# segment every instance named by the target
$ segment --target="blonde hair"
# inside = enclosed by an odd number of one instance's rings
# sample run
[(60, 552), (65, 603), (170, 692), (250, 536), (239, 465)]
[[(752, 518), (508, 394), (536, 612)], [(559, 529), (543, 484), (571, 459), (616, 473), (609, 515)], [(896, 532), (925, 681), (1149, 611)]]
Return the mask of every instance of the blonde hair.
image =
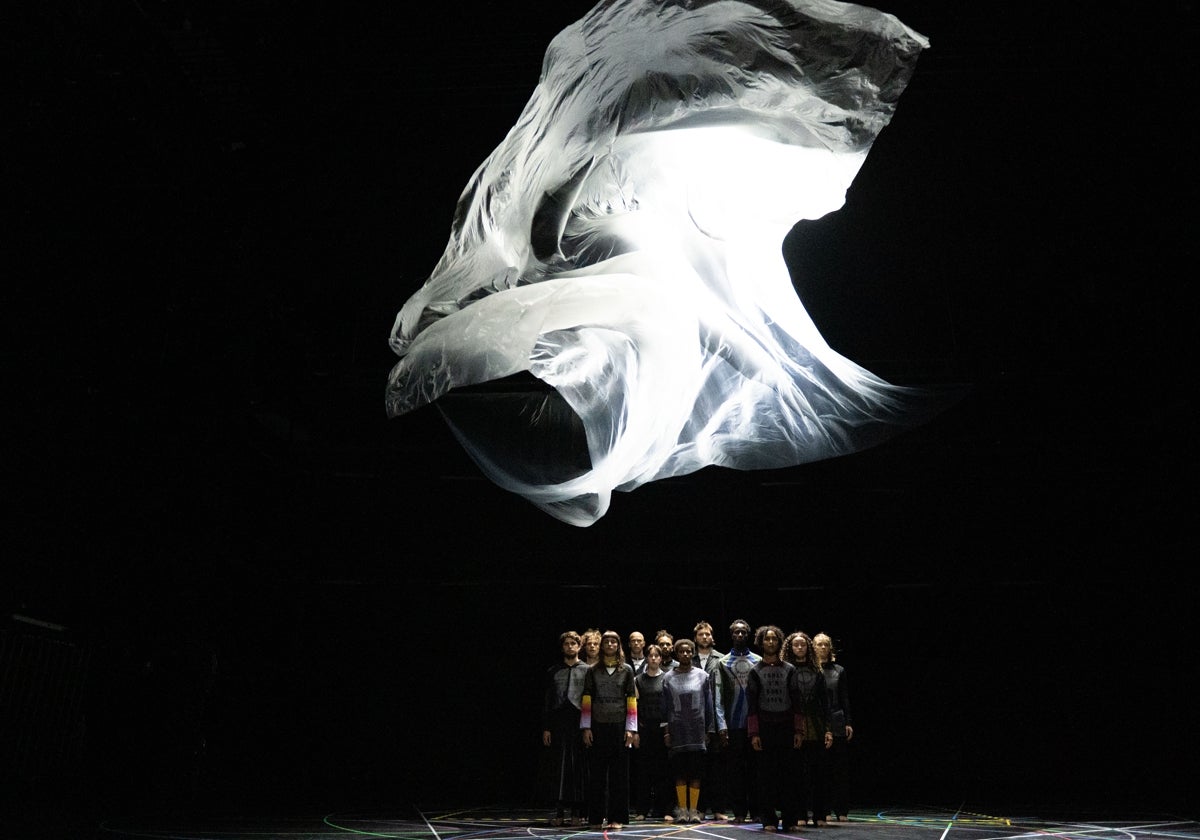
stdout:
[(816, 654), (815, 646), (815, 642), (822, 639), (829, 643), (829, 658), (828, 662), (832, 663), (836, 662), (836, 651), (831, 637), (827, 634), (822, 632), (815, 635), (812, 639), (814, 654), (817, 659), (817, 665), (825, 664), (820, 662), (819, 655)]
[[(580, 633), (581, 649), (581, 659), (586, 662), (587, 658), (586, 646), (589, 639), (594, 638), (599, 642), (602, 641), (602, 635), (600, 630), (595, 628), (590, 628)], [(599, 651), (597, 651), (598, 659), (599, 662)]]

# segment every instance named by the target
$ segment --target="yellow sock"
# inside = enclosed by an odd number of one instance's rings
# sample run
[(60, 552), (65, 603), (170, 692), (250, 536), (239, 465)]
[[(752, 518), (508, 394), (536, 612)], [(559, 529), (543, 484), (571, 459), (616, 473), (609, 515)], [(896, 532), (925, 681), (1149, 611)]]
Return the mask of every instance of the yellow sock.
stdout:
[(687, 795), (688, 789), (686, 784), (676, 784), (675, 788), (678, 806), (683, 809), (687, 809)]
[(691, 803), (689, 806), (690, 809), (698, 808), (698, 805), (700, 793), (700, 785), (689, 786), (689, 792)]

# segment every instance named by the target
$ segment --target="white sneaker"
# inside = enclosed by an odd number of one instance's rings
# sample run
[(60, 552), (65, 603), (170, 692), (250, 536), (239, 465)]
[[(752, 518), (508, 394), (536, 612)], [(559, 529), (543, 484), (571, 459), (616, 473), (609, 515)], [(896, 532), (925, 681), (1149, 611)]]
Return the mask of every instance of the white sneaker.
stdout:
[(700, 814), (697, 809), (690, 809), (688, 812), (688, 821), (693, 823), (697, 823), (702, 822), (702, 818)]
[(674, 810), (674, 819), (678, 822), (685, 822), (689, 821), (689, 811), (682, 807), (677, 806)]

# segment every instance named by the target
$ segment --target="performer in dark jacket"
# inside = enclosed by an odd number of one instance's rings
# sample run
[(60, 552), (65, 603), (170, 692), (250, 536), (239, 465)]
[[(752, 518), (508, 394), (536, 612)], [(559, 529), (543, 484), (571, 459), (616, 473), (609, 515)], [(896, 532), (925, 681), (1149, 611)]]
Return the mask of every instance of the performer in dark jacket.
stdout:
[(838, 821), (847, 822), (849, 811), (849, 744), (854, 734), (845, 669), (842, 665), (836, 663), (836, 654), (831, 637), (824, 633), (818, 633), (813, 638), (814, 655), (822, 671), (829, 700), (830, 725), (833, 735), (833, 745), (825, 756), (824, 771), (821, 776), (828, 794), (822, 798)]
[(796, 816), (798, 822), (788, 828), (798, 829), (806, 820), (806, 814), (811, 814), (811, 824), (815, 827), (827, 812), (827, 805), (820, 799), (824, 792), (818, 785), (819, 774), (825, 751), (832, 745), (833, 736), (829, 726), (828, 700), (823, 676), (816, 664), (810, 637), (801, 630), (789, 635), (785, 642), (783, 654), (785, 660), (794, 666), (803, 726), (803, 740), (799, 753), (796, 774), (798, 799)]
[(551, 825), (574, 825), (577, 818), (582, 820), (585, 795), (585, 771), (580, 724), (581, 707), (587, 668), (578, 658), (581, 645), (580, 635), (573, 631), (566, 631), (559, 636), (562, 661), (550, 667), (546, 674), (542, 713), (543, 728), (542, 739), (544, 747), (539, 786), (539, 797), (555, 805), (555, 815), (551, 819)]
[(713, 739), (706, 754), (703, 796), (698, 806), (702, 815), (708, 815), (717, 820), (728, 820), (730, 815), (726, 811), (726, 786), (723, 775), (725, 760), (722, 749), (728, 744), (728, 732), (724, 717), (724, 708), (717, 695), (720, 683), (721, 661), (725, 654), (714, 647), (714, 635), (712, 626), (709, 622), (701, 620), (693, 628), (695, 647), (692, 664), (711, 675), (714, 694), (714, 704), (718, 737)]

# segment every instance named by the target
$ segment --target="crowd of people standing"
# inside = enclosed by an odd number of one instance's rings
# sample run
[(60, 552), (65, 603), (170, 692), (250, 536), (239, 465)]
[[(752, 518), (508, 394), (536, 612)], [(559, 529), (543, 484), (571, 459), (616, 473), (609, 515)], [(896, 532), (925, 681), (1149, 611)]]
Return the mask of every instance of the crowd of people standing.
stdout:
[(561, 658), (547, 670), (543, 708), (543, 757), (537, 796), (554, 807), (551, 825), (619, 830), (628, 822), (653, 821), (696, 823), (709, 819), (737, 823), (760, 822), (765, 832), (790, 831), (849, 820), (849, 746), (853, 732), (845, 668), (837, 663), (832, 638), (826, 633), (784, 632), (776, 625), (751, 626), (740, 618), (729, 625), (730, 650), (716, 651), (712, 625), (700, 620), (689, 637), (675, 638), (668, 630), (659, 630), (650, 645), (641, 631), (630, 632), (625, 640), (614, 630), (565, 631), (559, 638)]

